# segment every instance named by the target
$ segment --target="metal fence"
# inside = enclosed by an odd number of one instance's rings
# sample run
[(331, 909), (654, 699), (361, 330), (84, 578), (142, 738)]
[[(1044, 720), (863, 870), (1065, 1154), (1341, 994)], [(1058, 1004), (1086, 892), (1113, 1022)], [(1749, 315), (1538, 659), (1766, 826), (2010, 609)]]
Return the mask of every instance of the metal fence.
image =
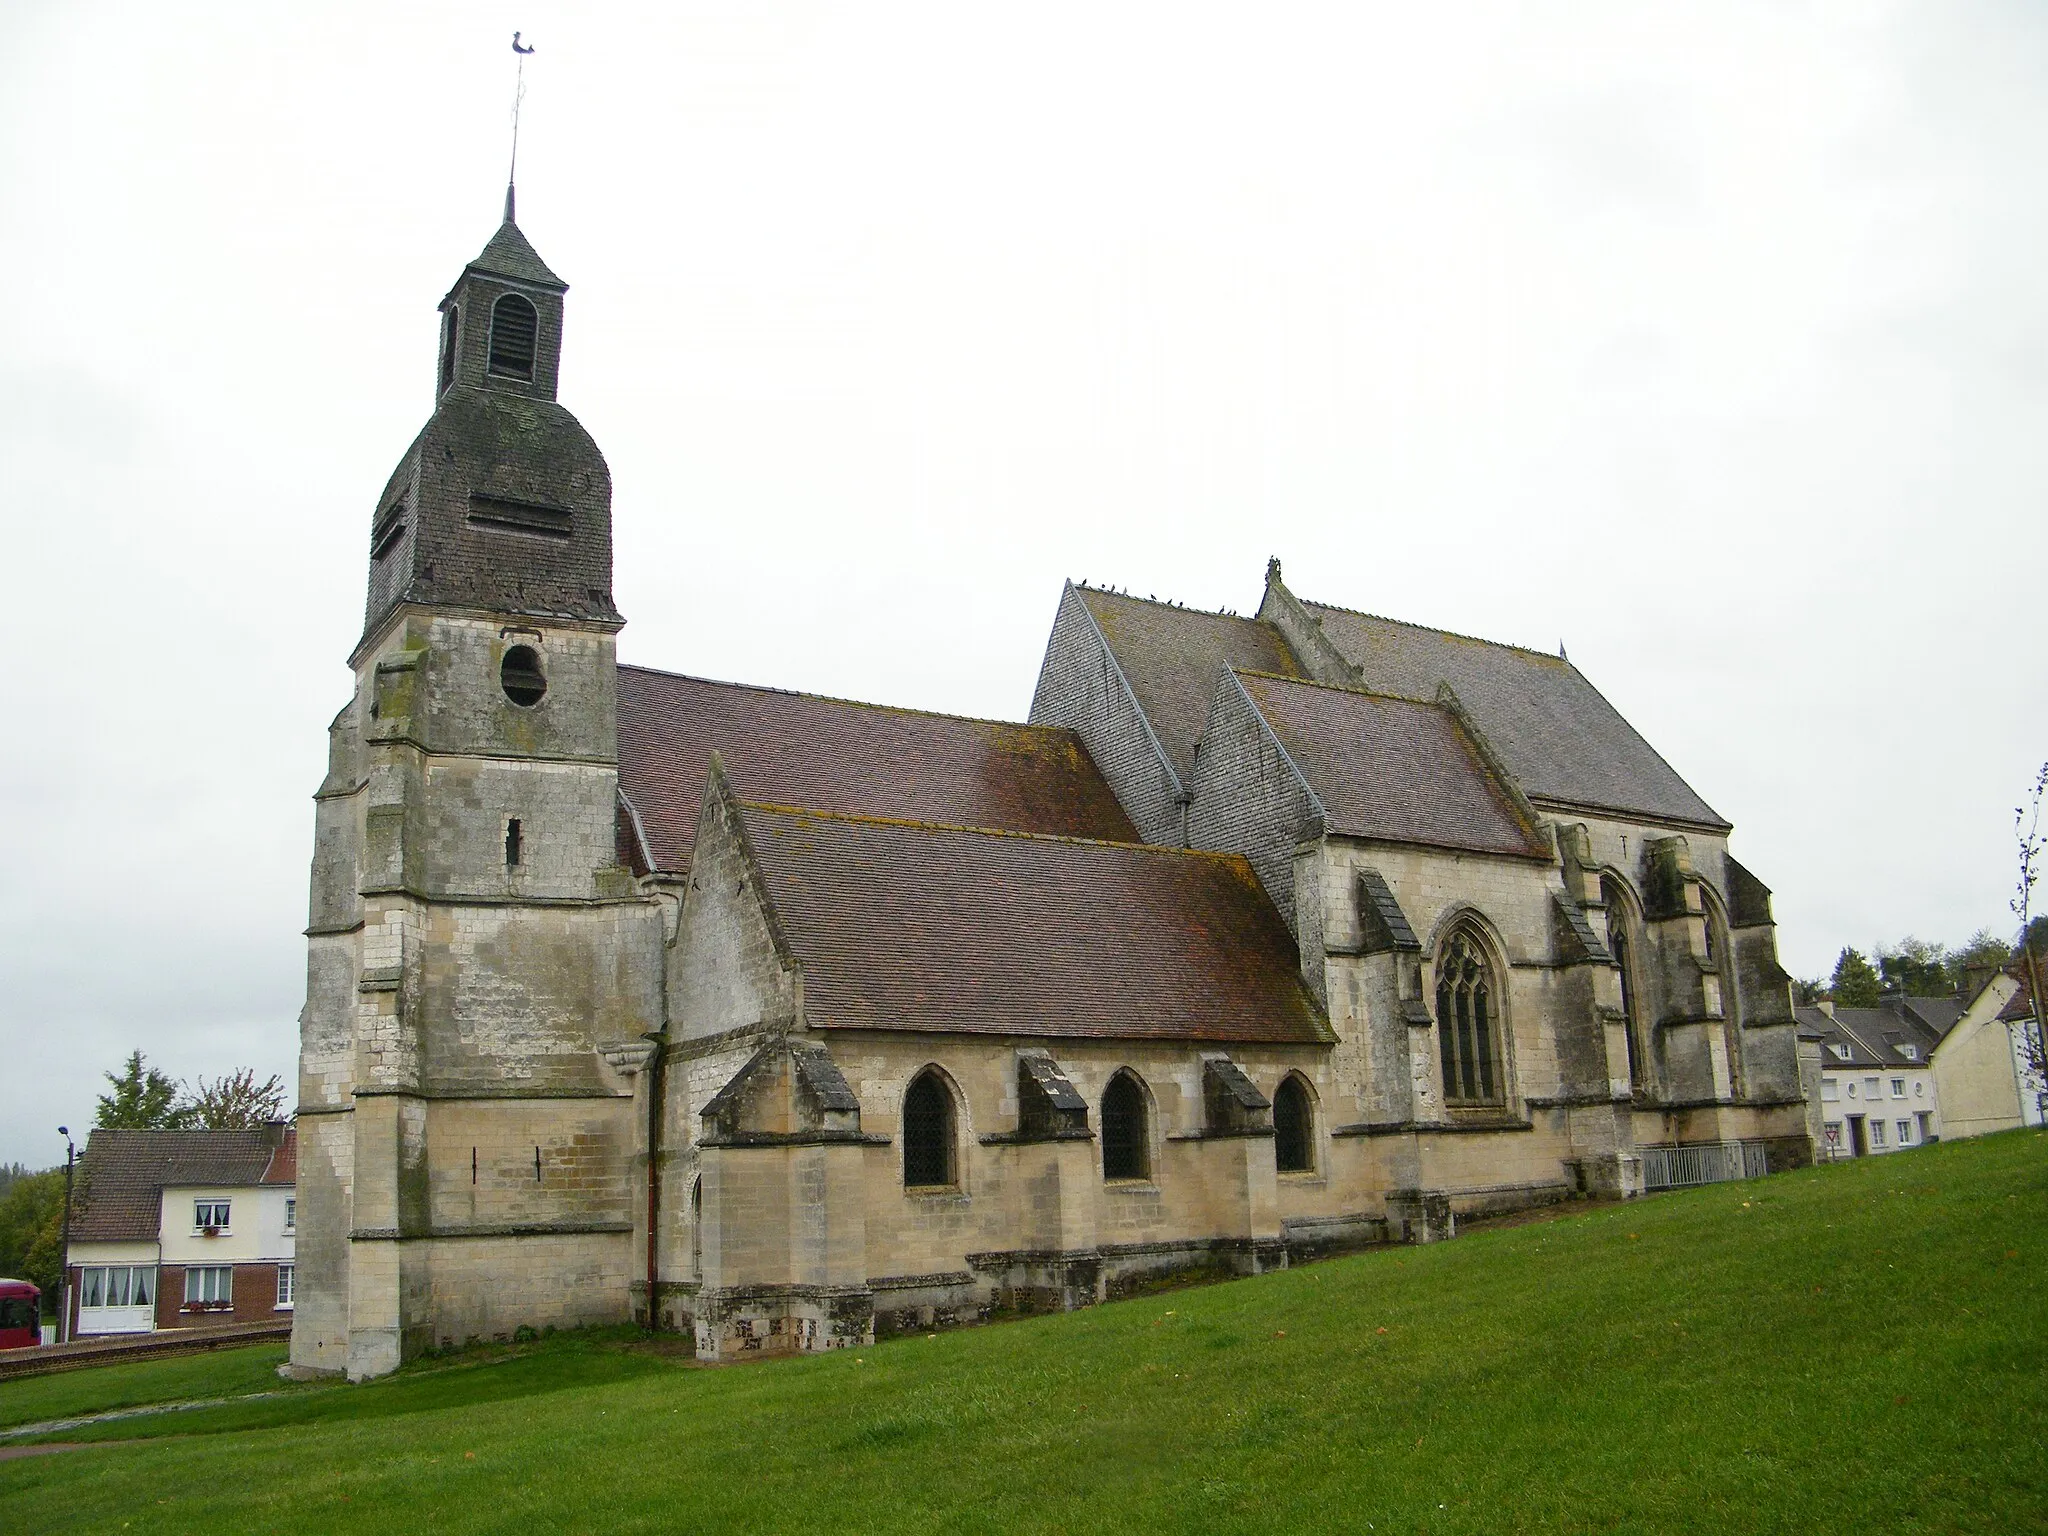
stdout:
[(1643, 1148), (1644, 1186), (1646, 1190), (1670, 1189), (1761, 1177), (1769, 1171), (1765, 1146), (1759, 1143), (1729, 1142), (1671, 1147)]

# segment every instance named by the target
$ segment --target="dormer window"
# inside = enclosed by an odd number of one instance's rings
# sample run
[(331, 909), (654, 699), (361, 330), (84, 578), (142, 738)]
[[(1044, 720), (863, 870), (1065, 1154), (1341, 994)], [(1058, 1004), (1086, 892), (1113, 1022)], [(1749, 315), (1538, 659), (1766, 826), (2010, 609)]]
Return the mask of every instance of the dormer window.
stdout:
[(537, 312), (531, 302), (516, 294), (507, 294), (497, 300), (492, 309), (488, 370), (495, 375), (530, 380), (534, 377), (538, 328)]

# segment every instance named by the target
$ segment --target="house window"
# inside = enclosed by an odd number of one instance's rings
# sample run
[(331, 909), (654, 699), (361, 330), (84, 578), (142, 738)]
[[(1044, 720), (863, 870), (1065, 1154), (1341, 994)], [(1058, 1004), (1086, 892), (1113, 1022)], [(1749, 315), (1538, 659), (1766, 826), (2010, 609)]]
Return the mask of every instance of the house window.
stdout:
[(185, 1272), (185, 1301), (187, 1305), (216, 1306), (227, 1306), (232, 1304), (232, 1266), (189, 1266)]
[(1916, 1045), (1907, 1044), (1899, 1047), (1900, 1053), (1905, 1060), (1912, 1061), (1918, 1061), (1919, 1050)]
[(1917, 1081), (1914, 1085), (1914, 1090), (1915, 1096), (1925, 1096), (1926, 1086), (1925, 1081)]
[(194, 1226), (198, 1229), (227, 1229), (230, 1225), (231, 1202), (225, 1200), (209, 1201), (204, 1200), (195, 1202)]
[(538, 323), (537, 311), (529, 301), (518, 295), (508, 294), (497, 300), (492, 311), (488, 370), (494, 374), (531, 380), (534, 376)]
[(1864, 1097), (1873, 1099), (1879, 1097), (1881, 1092), (1881, 1079), (1875, 1076), (1871, 1076), (1864, 1079)]
[(1872, 1146), (1877, 1147), (1882, 1147), (1886, 1145), (1886, 1138), (1884, 1122), (1879, 1119), (1872, 1119), (1869, 1123), (1869, 1135)]
[(1899, 1119), (1895, 1125), (1897, 1142), (1900, 1146), (1911, 1145), (1913, 1138), (1913, 1128), (1912, 1121), (1908, 1119)]
[(1281, 1172), (1312, 1172), (1314, 1167), (1313, 1110), (1308, 1091), (1299, 1079), (1290, 1075), (1280, 1084), (1273, 1101), (1276, 1169)]
[(1847, 1061), (1852, 1059), (1852, 1049), (1846, 1044), (1835, 1044), (1830, 1047), (1839, 1059)]
[(1502, 1099), (1495, 1031), (1497, 1024), (1497, 993), (1489, 963), (1476, 935), (1466, 928), (1454, 932), (1438, 965), (1437, 1014), (1441, 1066), (1446, 1100), (1454, 1104), (1498, 1104)]
[(950, 1186), (955, 1182), (953, 1114), (951, 1095), (937, 1072), (927, 1069), (916, 1078), (905, 1096), (902, 1121), (904, 1181), (906, 1188)]
[(276, 1308), (281, 1309), (290, 1309), (294, 1306), (295, 1264), (285, 1263), (278, 1266)]
[(1858, 1097), (1858, 1088), (1856, 1083), (1852, 1081), (1847, 1084), (1847, 1096), (1852, 1099)]
[(1143, 1180), (1149, 1176), (1149, 1144), (1145, 1095), (1135, 1077), (1127, 1071), (1121, 1071), (1113, 1078), (1104, 1094), (1101, 1107), (1101, 1125), (1104, 1178), (1110, 1180)]
[(1892, 1078), (1891, 1083), (1891, 1097), (1896, 1098), (1906, 1098), (1906, 1087), (1904, 1078)]
[(1822, 1096), (1825, 1101), (1836, 1101), (1839, 1097), (1839, 1082), (1832, 1078), (1823, 1078), (1822, 1087)]
[(150, 1306), (154, 1304), (155, 1282), (155, 1266), (88, 1266), (81, 1270), (80, 1305), (84, 1308)]
[(287, 1198), (285, 1202), (285, 1210), (284, 1229), (287, 1233), (296, 1231), (296, 1198)]

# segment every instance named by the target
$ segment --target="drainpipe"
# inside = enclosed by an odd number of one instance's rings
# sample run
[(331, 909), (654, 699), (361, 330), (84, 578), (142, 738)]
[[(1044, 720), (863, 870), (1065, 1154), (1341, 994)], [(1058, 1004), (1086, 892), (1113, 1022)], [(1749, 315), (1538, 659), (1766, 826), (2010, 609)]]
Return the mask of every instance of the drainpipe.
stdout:
[(649, 1332), (658, 1331), (660, 1318), (658, 1305), (659, 1263), (658, 1228), (660, 1184), (661, 1175), (659, 1165), (663, 1112), (665, 1040), (657, 1038), (647, 1069), (649, 1095), (647, 1178), (647, 1227), (646, 1280), (648, 1302), (647, 1327)]

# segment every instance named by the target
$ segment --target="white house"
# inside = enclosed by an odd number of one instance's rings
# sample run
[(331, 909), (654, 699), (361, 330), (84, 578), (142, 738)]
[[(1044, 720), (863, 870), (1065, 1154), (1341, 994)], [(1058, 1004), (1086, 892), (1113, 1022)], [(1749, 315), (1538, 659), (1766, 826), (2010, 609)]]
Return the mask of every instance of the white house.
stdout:
[(1821, 1055), (1819, 1107), (1822, 1137), (1817, 1153), (1821, 1161), (1888, 1153), (1939, 1139), (1942, 1133), (1941, 1107), (1932, 1061), (1935, 1051), (1963, 1009), (1954, 999), (1907, 998), (1891, 993), (1877, 1009), (1838, 1008), (1828, 1004), (1798, 1010), (1801, 1025), (1818, 1035)]
[(290, 1318), (294, 1292), (296, 1137), (282, 1120), (254, 1130), (216, 1131), (93, 1130), (78, 1166), (80, 1213), (74, 1221), (70, 1251), (71, 1337), (140, 1332), (226, 1321), (246, 1322)]

